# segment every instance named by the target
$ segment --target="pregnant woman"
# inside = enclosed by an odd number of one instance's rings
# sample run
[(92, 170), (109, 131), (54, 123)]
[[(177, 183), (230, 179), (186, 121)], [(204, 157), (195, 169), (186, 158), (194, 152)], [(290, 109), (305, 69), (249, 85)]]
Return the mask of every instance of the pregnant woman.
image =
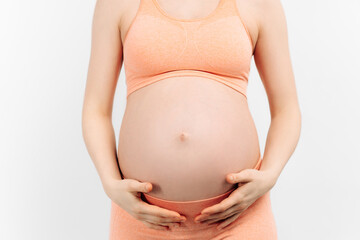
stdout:
[[(111, 200), (110, 240), (234, 239), (277, 240), (277, 232), (270, 201), (270, 190), (275, 184), (283, 168), (295, 149), (300, 133), (301, 118), (288, 47), (285, 17), (280, 0), (97, 0), (92, 27), (92, 45), (83, 109), (83, 135), (89, 153), (99, 174), (106, 194)], [(252, 56), (253, 56), (268, 97), (271, 114), (271, 123), (263, 157), (260, 152), (258, 134), (247, 104), (247, 87)], [(118, 79), (123, 62), (126, 77), (127, 95), (126, 107), (121, 126), (117, 151), (112, 122), (113, 99)]]

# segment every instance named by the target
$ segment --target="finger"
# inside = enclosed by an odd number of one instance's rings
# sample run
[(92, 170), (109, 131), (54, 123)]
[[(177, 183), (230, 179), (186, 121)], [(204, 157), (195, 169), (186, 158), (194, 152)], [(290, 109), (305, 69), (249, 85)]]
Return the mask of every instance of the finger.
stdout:
[(140, 214), (144, 214), (156, 216), (163, 218), (165, 218), (177, 220), (186, 220), (186, 218), (178, 213), (174, 211), (169, 210), (153, 205), (142, 202), (141, 205), (141, 207), (138, 212)]
[(142, 192), (146, 193), (151, 191), (152, 189), (152, 184), (147, 182), (140, 182), (135, 180), (129, 179), (128, 190), (128, 191), (133, 192)]
[(142, 221), (143, 224), (152, 229), (167, 231), (169, 230), (169, 228), (165, 226), (162, 226), (155, 224), (145, 221)]
[(231, 217), (230, 217), (223, 222), (217, 226), (218, 231), (219, 230), (223, 229), (230, 224), (236, 220), (241, 214), (242, 213), (237, 213), (239, 214), (236, 214)]
[(211, 224), (215, 222), (223, 221), (227, 219), (235, 214), (241, 213), (243, 211), (241, 210), (237, 210), (232, 212), (226, 216), (223, 216), (219, 218), (215, 218), (206, 220), (200, 223), (205, 224)]
[(225, 219), (210, 220), (203, 223), (202, 224), (212, 225), (218, 223), (220, 224), (221, 223), (231, 217), (237, 214), (239, 214), (239, 212), (234, 212), (232, 215)]
[(239, 214), (239, 215), (243, 214), (243, 212), (247, 210), (248, 207), (244, 208), (243, 208), (233, 211), (233, 213), (231, 213), (226, 217), (222, 219), (218, 220), (220, 219), (211, 220), (202, 222), (202, 223), (211, 224), (214, 222), (223, 221), (224, 221), (229, 218), (235, 214)]
[(229, 195), (229, 197), (228, 197), (219, 203), (207, 208), (203, 209), (201, 212), (201, 214), (208, 214), (208, 215), (217, 213), (226, 211), (226, 210), (230, 208), (237, 203), (236, 199), (234, 199), (234, 196)]
[(151, 222), (151, 223), (160, 225), (172, 227), (176, 226), (180, 226), (181, 221), (180, 220), (164, 218), (157, 216), (145, 214), (139, 214), (138, 217), (139, 218), (146, 221)]
[(242, 211), (239, 205), (240, 204), (238, 204), (231, 207), (225, 211), (220, 213), (212, 214), (208, 216), (202, 217), (200, 217), (198, 221), (203, 222), (210, 221), (214, 219), (220, 220), (225, 219), (232, 215), (236, 212)]
[[(227, 178), (228, 182), (234, 183), (249, 182), (253, 180), (254, 178), (254, 173), (253, 169), (245, 169), (237, 173), (233, 173), (228, 175)], [(230, 178), (233, 177), (233, 180)]]
[(243, 204), (248, 201), (249, 197), (252, 197), (249, 195), (254, 192), (253, 188), (253, 184), (251, 183), (247, 183), (243, 186), (238, 188), (234, 191), (225, 199), (219, 203), (212, 206), (208, 208), (203, 209), (201, 213), (202, 214), (206, 214), (210, 215), (220, 213), (225, 211), (235, 205), (241, 204), (242, 203)]

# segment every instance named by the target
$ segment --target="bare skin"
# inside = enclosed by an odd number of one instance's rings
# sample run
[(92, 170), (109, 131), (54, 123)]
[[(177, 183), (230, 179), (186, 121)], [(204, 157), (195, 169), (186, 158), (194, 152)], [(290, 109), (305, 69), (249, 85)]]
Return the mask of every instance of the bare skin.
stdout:
[[(139, 2), (134, 0), (98, 0), (95, 10), (92, 35), (92, 45), (83, 111), (83, 135), (89, 153), (99, 174), (106, 194), (115, 202), (150, 228), (159, 229), (166, 229), (179, 223), (181, 219), (178, 213), (147, 204), (139, 198), (139, 192), (146, 192), (145, 187), (147, 183), (131, 179), (122, 179), (117, 160), (115, 137), (111, 121), (113, 99), (118, 78), (123, 60), (123, 41), (135, 16)], [(236, 194), (228, 198), (226, 202), (210, 208), (207, 212), (216, 214), (211, 219), (215, 222), (222, 221), (224, 226), (235, 220), (238, 214), (274, 185), (282, 170), (295, 149), (300, 134), (301, 118), (288, 46), (286, 23), (283, 11), (279, 0), (237, 0), (239, 11), (250, 33), (253, 44), (254, 54), (254, 59), (268, 97), (271, 114), (271, 123), (263, 156), (263, 161), (260, 171), (243, 176), (238, 175), (238, 181), (248, 182), (252, 181), (245, 190), (238, 189)], [(189, 19), (207, 16), (217, 4), (217, 1), (185, 1), (180, 4), (176, 0), (157, 1), (170, 15), (185, 19)], [(137, 102), (135, 98), (142, 98), (140, 90), (129, 98), (129, 104)], [(178, 131), (179, 140), (186, 140), (188, 136), (186, 131)], [(233, 101), (237, 98), (240, 107), (241, 96), (233, 94)], [(238, 182), (226, 180), (233, 184)], [(244, 202), (244, 196), (248, 196)], [(229, 207), (241, 205), (241, 207)]]

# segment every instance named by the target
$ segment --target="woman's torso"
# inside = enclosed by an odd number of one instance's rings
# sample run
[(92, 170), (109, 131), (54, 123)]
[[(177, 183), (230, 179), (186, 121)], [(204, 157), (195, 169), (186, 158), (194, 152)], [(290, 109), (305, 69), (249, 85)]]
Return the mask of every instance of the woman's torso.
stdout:
[[(135, 78), (128, 78), (133, 81), (127, 86), (132, 91), (127, 100), (127, 104), (120, 131), (118, 150), (118, 158), (120, 167), (124, 177), (152, 183), (153, 189), (149, 195), (168, 200), (181, 201), (188, 201), (207, 198), (221, 194), (234, 187), (225, 180), (226, 174), (240, 171), (246, 168), (253, 168), (259, 159), (260, 153), (257, 131), (249, 109), (245, 95), (245, 90), (241, 90), (243, 94), (231, 87), (203, 76), (172, 76), (144, 85), (146, 78), (137, 77), (143, 81), (143, 86), (135, 88)], [(130, 45), (124, 51), (124, 61), (128, 60), (127, 70), (129, 75), (137, 68), (139, 72), (154, 70), (164, 72), (168, 69), (176, 70), (174, 66), (180, 67), (189, 63), (189, 58), (183, 63), (177, 54), (177, 62), (172, 63), (170, 57), (166, 65), (156, 64), (162, 59), (157, 55), (149, 55), (155, 52), (162, 54), (157, 45), (148, 45), (152, 50), (141, 49), (140, 44), (146, 44), (147, 34), (140, 31), (141, 25), (135, 21), (132, 34), (127, 36), (125, 43)], [(218, 54), (212, 61), (201, 58), (202, 51), (190, 57), (201, 56), (193, 62), (199, 70), (202, 66), (205, 70), (212, 64), (212, 70), (217, 73), (236, 74), (233, 61), (225, 65), (226, 57), (235, 59), (243, 53), (248, 55), (251, 50), (250, 42), (246, 42), (245, 28), (227, 29), (243, 35), (234, 41), (243, 42), (244, 49), (234, 49), (234, 55), (223, 56)], [(196, 35), (191, 39), (187, 39), (188, 48), (182, 48), (183, 57), (189, 57), (200, 42)], [(200, 21), (187, 23), (189, 34), (193, 26), (207, 26)], [(179, 24), (179, 22), (159, 15), (164, 25), (168, 23)], [(142, 63), (143, 68), (130, 66), (130, 60), (135, 63), (135, 59)], [(148, 9), (143, 6), (142, 13), (155, 10), (154, 5), (147, 5)], [(225, 48), (218, 38), (218, 52)], [(168, 46), (163, 51), (172, 50), (176, 53), (176, 49)], [(144, 35), (144, 40), (138, 40), (137, 46), (134, 41)], [(245, 85), (243, 81), (238, 89), (243, 89)], [(248, 58), (238, 58), (243, 61), (248, 61)], [(150, 4), (154, 0), (143, 0)], [(209, 24), (213, 19), (207, 18)], [(192, 40), (196, 43), (191, 47)], [(230, 2), (236, 0), (221, 0)], [(137, 54), (142, 51), (140, 58)], [(216, 14), (224, 14), (223, 11)], [(138, 21), (142, 20), (138, 15)]]

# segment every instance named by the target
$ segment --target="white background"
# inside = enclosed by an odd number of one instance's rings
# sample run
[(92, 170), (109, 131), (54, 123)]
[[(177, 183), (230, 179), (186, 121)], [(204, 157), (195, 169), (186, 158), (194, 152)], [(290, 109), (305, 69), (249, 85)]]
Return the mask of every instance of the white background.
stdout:
[[(42, 0), (22, 1), (0, 1), (0, 205), (0, 240), (80, 240), (104, 240), (108, 238), (110, 211), (110, 201), (104, 192), (96, 171), (86, 150), (81, 134), (81, 111), (90, 51), (92, 17), (95, 0), (89, 2), (77, 0), (67, 1)], [(288, 23), (290, 49), (302, 113), (302, 131), (298, 145), (272, 191), (271, 198), (280, 240), (310, 240), (314, 239), (341, 240), (360, 239), (359, 221), (360, 211), (359, 151), (360, 145), (360, 79), (359, 75), (360, 61), (360, 2), (356, 0), (316, 0), (288, 1), (282, 0)], [(249, 104), (257, 127), (263, 151), (270, 120), (267, 98), (253, 61), (248, 91)], [(122, 69), (114, 106), (114, 129), (118, 135), (126, 101), (124, 73)]]

